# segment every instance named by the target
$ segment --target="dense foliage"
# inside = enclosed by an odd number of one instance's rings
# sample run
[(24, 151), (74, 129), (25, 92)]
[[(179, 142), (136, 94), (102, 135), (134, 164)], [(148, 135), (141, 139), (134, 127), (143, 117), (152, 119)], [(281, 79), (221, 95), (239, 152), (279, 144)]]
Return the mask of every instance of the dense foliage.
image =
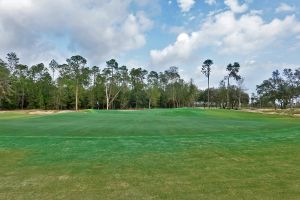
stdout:
[[(228, 74), (220, 84), (220, 88), (209, 88), (209, 78), (213, 61), (209, 60), (204, 61), (203, 66), (203, 72), (208, 79), (208, 89), (203, 91), (196, 87), (192, 79), (187, 82), (181, 78), (178, 68), (173, 66), (163, 72), (149, 71), (142, 68), (134, 68), (128, 69), (127, 66), (120, 66), (116, 60), (112, 59), (106, 62), (106, 66), (101, 69), (96, 66), (91, 67), (87, 66), (87, 60), (79, 55), (66, 59), (66, 63), (59, 64), (53, 59), (47, 67), (42, 63), (37, 64), (30, 67), (21, 63), (16, 54), (14, 52), (7, 54), (6, 61), (0, 60), (0, 109), (82, 109), (86, 108), (105, 109), (153, 108), (151, 107), (170, 108), (200, 106), (212, 106), (224, 108), (239, 108), (243, 104), (248, 105), (248, 96), (239, 85), (229, 85), (229, 78), (240, 80), (238, 63), (230, 64), (227, 68)], [(227, 87), (224, 80), (228, 81)]]
[(300, 68), (293, 70), (288, 68), (283, 70), (283, 77), (278, 70), (274, 71), (271, 78), (264, 80), (262, 84), (257, 85), (257, 96), (253, 94), (251, 98), (252, 104), (261, 107), (275, 106), (275, 110), (278, 106), (283, 109), (290, 107), (291, 108), (299, 105), (300, 89)]

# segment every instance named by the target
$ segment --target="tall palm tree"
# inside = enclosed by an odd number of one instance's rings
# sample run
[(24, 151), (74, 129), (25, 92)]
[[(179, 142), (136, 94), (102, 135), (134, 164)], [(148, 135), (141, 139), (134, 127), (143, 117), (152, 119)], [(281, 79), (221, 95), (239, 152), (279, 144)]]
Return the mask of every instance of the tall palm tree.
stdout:
[(228, 73), (227, 77), (226, 75), (227, 81), (227, 109), (229, 106), (229, 92), (230, 82), (229, 84), (230, 78), (234, 78), (237, 81), (241, 79), (241, 77), (242, 76), (238, 75), (240, 67), (240, 64), (238, 62), (234, 62), (233, 66), (231, 63), (227, 66), (226, 70)]
[(208, 81), (208, 106), (210, 109), (210, 77), (211, 69), (211, 65), (213, 65), (213, 61), (209, 59), (208, 59), (204, 61), (202, 67), (202, 73), (207, 77)]

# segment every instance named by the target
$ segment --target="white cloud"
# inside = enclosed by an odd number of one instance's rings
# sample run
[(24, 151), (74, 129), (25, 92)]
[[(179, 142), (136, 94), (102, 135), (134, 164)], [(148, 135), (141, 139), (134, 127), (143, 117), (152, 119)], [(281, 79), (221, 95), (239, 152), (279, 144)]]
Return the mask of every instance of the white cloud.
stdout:
[(207, 48), (213, 49), (219, 53), (229, 55), (244, 55), (255, 52), (270, 46), (275, 42), (278, 42), (282, 39), (295, 36), (300, 33), (300, 23), (294, 15), (288, 16), (281, 20), (276, 18), (269, 22), (265, 22), (260, 15), (246, 13), (238, 17), (231, 11), (225, 11), (207, 18), (199, 30), (191, 33), (180, 33), (175, 42), (160, 50), (154, 50), (150, 51), (150, 54), (153, 64), (162, 65), (166, 65), (182, 63), (189, 61), (194, 55), (195, 51), (202, 50), (206, 51)]
[(187, 19), (190, 21), (193, 21), (196, 17), (195, 16), (191, 16)]
[(180, 8), (182, 12), (186, 12), (190, 11), (190, 10), (194, 5), (196, 3), (195, 0), (177, 0), (178, 5)]
[(248, 60), (245, 60), (245, 65), (247, 65), (247, 66), (256, 64), (256, 60), (252, 59)]
[(262, 15), (263, 14), (263, 10), (252, 10), (251, 9), (250, 14), (257, 15)]
[[(97, 63), (130, 50), (140, 48), (146, 44), (145, 32), (153, 27), (153, 23), (142, 10), (135, 13), (129, 12), (129, 6), (136, 0), (118, 0), (104, 1), (84, 0), (80, 1), (66, 0), (62, 1), (58, 0), (0, 0), (0, 45), (1, 47), (0, 54), (4, 55), (10, 51), (16, 51), (19, 56), (29, 63), (37, 60), (42, 61), (69, 55), (79, 53), (91, 60)], [(147, 6), (147, 4), (152, 2), (148, 0), (138, 3), (138, 6)]]
[(243, 12), (247, 11), (248, 7), (247, 4), (244, 4), (240, 5), (238, 0), (226, 0), (224, 1), (225, 5), (226, 5), (230, 8), (232, 12), (237, 13), (245, 13)]
[(216, 0), (205, 0), (205, 3), (211, 5), (216, 4)]
[(285, 12), (291, 12), (295, 11), (295, 7), (287, 4), (286, 3), (282, 3), (276, 8), (276, 12), (278, 13)]
[(171, 45), (170, 45), (162, 50), (152, 50), (150, 53), (151, 57), (154, 62), (154, 64), (164, 64), (167, 60), (167, 62), (173, 60), (184, 60), (188, 59), (193, 49), (194, 45), (193, 46), (194, 37), (190, 36), (186, 33), (182, 33), (180, 34), (179, 34), (175, 43)]
[(140, 29), (143, 31), (146, 31), (152, 29), (154, 22), (147, 17), (145, 13), (146, 12), (141, 11), (139, 12), (137, 12), (136, 17), (137, 21), (138, 19), (138, 24), (140, 25)]
[(8, 10), (13, 8), (16, 9), (21, 10), (19, 9), (24, 9), (29, 8), (33, 6), (33, 4), (32, 0), (1, 0), (0, 2), (0, 6), (2, 9), (6, 9)]

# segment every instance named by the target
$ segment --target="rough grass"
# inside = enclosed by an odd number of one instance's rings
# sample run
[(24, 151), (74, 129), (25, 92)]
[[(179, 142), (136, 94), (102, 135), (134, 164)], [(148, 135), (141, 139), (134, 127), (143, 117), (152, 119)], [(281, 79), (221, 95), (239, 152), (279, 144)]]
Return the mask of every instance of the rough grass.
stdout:
[(279, 115), (267, 115), (235, 111), (186, 109), (165, 110), (161, 109), (130, 112), (114, 111), (92, 111), (47, 115), (29, 115), (22, 113), (0, 113), (0, 199), (215, 199), (300, 199), (300, 119)]
[(289, 108), (287, 109), (275, 109), (277, 110), (273, 109), (254, 109), (248, 110), (250, 109), (244, 109), (244, 111), (251, 112), (261, 113), (268, 114), (274, 114), (287, 115), (293, 117), (299, 117), (300, 111), (300, 109), (298, 108)]

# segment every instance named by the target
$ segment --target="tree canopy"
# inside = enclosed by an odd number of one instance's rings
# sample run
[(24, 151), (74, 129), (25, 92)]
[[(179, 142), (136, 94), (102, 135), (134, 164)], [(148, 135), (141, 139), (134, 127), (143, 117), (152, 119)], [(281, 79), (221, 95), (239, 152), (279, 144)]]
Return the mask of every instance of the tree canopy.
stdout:
[[(180, 74), (178, 66), (172, 66), (160, 72), (154, 71), (149, 71), (142, 67), (128, 67), (120, 64), (114, 59), (107, 61), (105, 67), (93, 66), (89, 66), (87, 59), (79, 55), (76, 55), (66, 59), (66, 63), (59, 63), (53, 59), (46, 67), (42, 62), (31, 66), (21, 63), (16, 53), (12, 52), (7, 54), (5, 61), (0, 59), (0, 109), (84, 109), (88, 108), (107, 109), (113, 109), (170, 108), (193, 106), (213, 106), (223, 108), (228, 107), (228, 100), (232, 108), (238, 108), (238, 102), (242, 101), (243, 105), (248, 105), (249, 96), (236, 85), (224, 87), (224, 83), (216, 88), (209, 88), (209, 82), (207, 90), (202, 90), (197, 87), (192, 79), (188, 81), (184, 80)], [(235, 63), (227, 67), (228, 73), (228, 77), (238, 80), (239, 64)], [(204, 60), (202, 72), (209, 79), (213, 62), (211, 59)], [(291, 71), (286, 71), (286, 76), (290, 77)], [(226, 93), (228, 98), (226, 103)]]

